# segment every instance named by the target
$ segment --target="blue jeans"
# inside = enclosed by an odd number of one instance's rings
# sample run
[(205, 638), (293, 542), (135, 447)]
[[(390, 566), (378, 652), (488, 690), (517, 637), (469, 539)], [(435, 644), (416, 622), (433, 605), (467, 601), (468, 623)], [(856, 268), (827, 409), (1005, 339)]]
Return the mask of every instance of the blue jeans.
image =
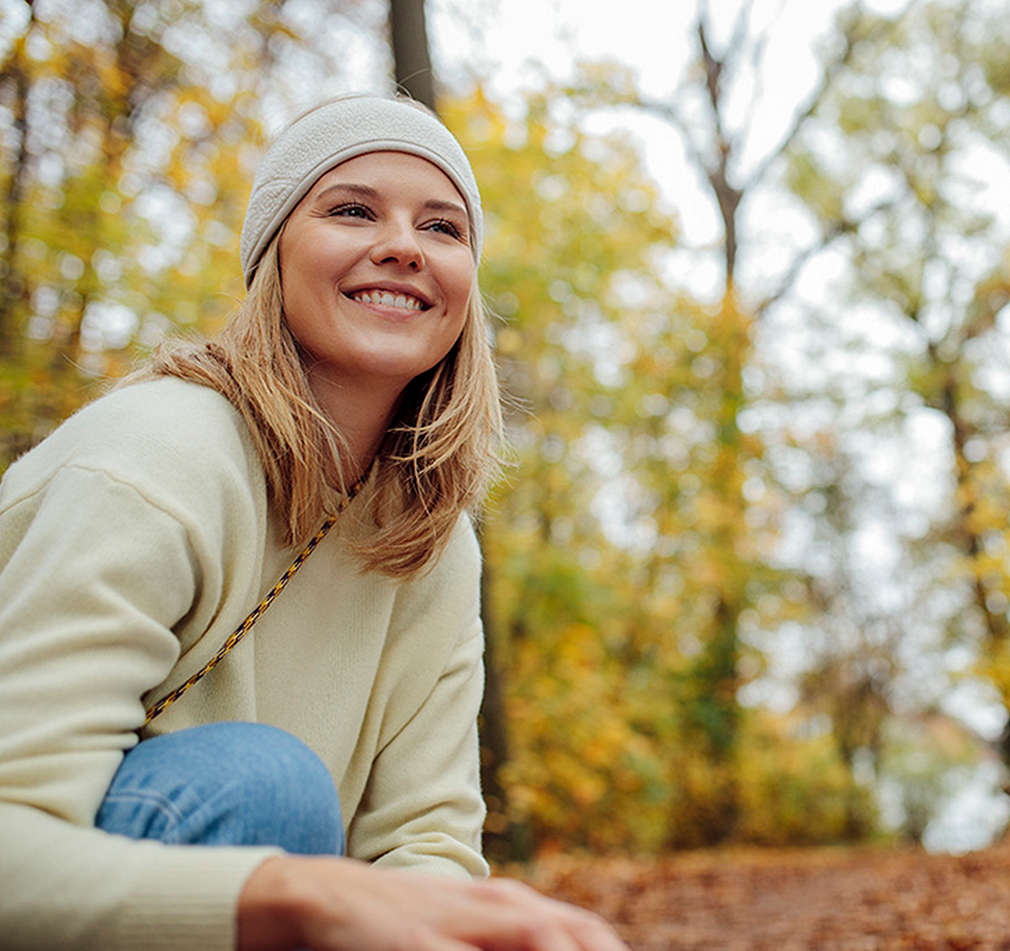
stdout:
[(313, 751), (290, 734), (265, 724), (222, 721), (144, 740), (126, 754), (97, 813), (95, 825), (108, 832), (139, 839), (154, 839), (173, 844), (231, 845), (274, 845), (294, 854), (343, 855), (344, 839), (338, 795), (327, 769)]

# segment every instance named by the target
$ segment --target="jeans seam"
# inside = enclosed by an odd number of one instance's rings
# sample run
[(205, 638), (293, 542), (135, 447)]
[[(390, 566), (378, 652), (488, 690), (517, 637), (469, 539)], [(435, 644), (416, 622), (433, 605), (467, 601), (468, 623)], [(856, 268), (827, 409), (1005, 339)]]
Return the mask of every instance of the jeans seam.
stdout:
[(115, 803), (140, 802), (152, 805), (163, 812), (168, 820), (176, 827), (183, 821), (183, 815), (176, 807), (172, 800), (154, 790), (121, 790), (115, 792), (111, 792), (105, 797), (104, 803), (117, 804)]

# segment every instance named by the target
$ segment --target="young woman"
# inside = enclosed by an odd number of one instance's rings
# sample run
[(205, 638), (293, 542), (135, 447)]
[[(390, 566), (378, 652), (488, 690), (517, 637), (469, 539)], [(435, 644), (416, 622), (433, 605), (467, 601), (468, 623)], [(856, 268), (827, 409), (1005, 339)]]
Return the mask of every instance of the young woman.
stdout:
[(458, 951), (469, 948), (613, 951), (622, 944), (599, 919), (507, 882), (484, 882), (476, 720), (482, 688), (479, 555), (466, 510), (478, 501), (494, 469), (500, 425), (497, 391), (476, 279), (482, 233), (481, 201), (468, 161), (454, 138), (432, 115), (407, 101), (351, 96), (327, 103), (296, 120), (271, 146), (254, 184), (241, 241), (248, 296), (217, 341), (164, 350), (144, 373), (87, 407), (9, 469), (0, 493), (0, 942), (5, 949), (251, 951)]

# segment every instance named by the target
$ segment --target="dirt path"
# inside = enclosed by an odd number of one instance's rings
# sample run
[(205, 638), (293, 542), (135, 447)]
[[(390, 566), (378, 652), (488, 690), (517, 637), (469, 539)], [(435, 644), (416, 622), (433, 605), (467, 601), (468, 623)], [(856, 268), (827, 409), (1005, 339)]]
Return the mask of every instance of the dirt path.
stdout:
[(691, 854), (662, 860), (588, 859), (557, 858), (542, 861), (525, 878), (543, 891), (595, 910), (614, 922), (634, 951), (713, 949), (724, 951), (806, 951), (810, 949), (865, 951), (1010, 951), (1010, 848), (1006, 845), (961, 857), (933, 856), (917, 851), (761, 851)]

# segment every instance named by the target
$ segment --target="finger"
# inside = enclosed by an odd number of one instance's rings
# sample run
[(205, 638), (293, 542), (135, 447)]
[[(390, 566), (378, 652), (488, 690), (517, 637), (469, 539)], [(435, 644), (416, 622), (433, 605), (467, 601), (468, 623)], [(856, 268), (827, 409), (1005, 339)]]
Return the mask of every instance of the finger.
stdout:
[[(570, 947), (578, 951), (628, 951), (627, 947), (610, 925), (598, 915), (574, 906), (561, 905), (557, 912), (558, 918), (549, 928), (544, 929), (542, 939), (544, 951), (567, 951)], [(536, 951), (540, 951), (542, 945), (538, 943), (533, 945)]]
[(616, 934), (601, 918), (580, 908), (545, 898), (534, 892), (529, 892), (537, 899), (526, 904), (521, 915), (512, 917), (513, 927), (511, 931), (516, 951), (629, 951)]
[(409, 946), (409, 951), (482, 951), (479, 946), (452, 937), (432, 932), (428, 932)]
[(541, 895), (538, 891), (532, 891), (528, 893), (550, 904), (556, 915), (562, 919), (567, 934), (570, 934), (577, 943), (578, 951), (628, 951), (627, 945), (622, 941), (613, 928), (604, 918), (584, 908)]
[(564, 951), (582, 951), (573, 934), (561, 921), (546, 920), (529, 922), (521, 926), (518, 932), (519, 942), (517, 951)]
[(572, 925), (581, 951), (628, 951), (627, 945), (622, 941), (611, 925), (602, 918), (594, 913), (579, 909), (578, 920)]
[(464, 936), (479, 947), (496, 951), (629, 951), (611, 927), (599, 916), (584, 909), (548, 897), (517, 881), (509, 879), (493, 879), (471, 885), (471, 893), (483, 908), (478, 921), (465, 928)]

